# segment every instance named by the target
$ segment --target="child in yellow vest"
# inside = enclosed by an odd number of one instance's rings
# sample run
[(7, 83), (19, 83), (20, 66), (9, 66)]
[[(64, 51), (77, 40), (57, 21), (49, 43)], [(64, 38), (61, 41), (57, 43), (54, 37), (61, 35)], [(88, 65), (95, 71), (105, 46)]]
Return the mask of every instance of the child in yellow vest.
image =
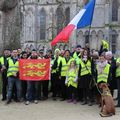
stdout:
[(69, 69), (67, 73), (67, 74), (65, 82), (66, 85), (68, 90), (68, 102), (73, 102), (75, 105), (77, 103), (76, 99), (77, 93), (77, 80), (78, 76), (77, 78), (78, 74), (78, 71), (75, 61), (71, 61)]

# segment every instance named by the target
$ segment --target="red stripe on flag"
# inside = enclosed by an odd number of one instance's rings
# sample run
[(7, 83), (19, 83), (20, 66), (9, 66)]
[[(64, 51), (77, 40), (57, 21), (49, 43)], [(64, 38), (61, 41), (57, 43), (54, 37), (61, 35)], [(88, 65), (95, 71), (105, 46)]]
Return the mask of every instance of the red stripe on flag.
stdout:
[(71, 24), (67, 26), (55, 37), (55, 38), (51, 43), (52, 46), (56, 45), (57, 43), (61, 41), (62, 42), (66, 42), (64, 43), (68, 42), (68, 40), (71, 34), (75, 27), (75, 25)]

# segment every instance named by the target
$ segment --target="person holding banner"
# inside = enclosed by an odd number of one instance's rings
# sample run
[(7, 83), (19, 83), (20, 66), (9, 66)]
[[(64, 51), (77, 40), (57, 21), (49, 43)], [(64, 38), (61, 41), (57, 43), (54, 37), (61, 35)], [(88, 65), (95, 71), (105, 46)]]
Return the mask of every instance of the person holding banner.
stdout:
[[(27, 84), (27, 101), (24, 103), (27, 105), (29, 105), (31, 101), (34, 101), (35, 104), (37, 104), (39, 99), (39, 81), (28, 81)], [(29, 59), (38, 59), (38, 55), (36, 50), (32, 50), (31, 57), (30, 55)]]
[[(92, 60), (90, 56), (90, 54), (88, 50), (89, 49), (84, 49), (83, 53), (82, 54), (80, 59), (80, 63), (78, 75), (79, 79), (78, 80), (78, 85), (81, 90), (82, 88), (83, 94), (83, 101), (82, 105), (89, 104), (87, 105), (92, 106), (92, 98), (91, 87), (90, 83), (91, 84), (93, 72), (94, 71), (93, 67), (94, 65)], [(89, 97), (89, 102), (88, 100)]]
[[(47, 100), (48, 98), (48, 90), (49, 80), (42, 80), (41, 82), (40, 80), (40, 84), (39, 82), (40, 86), (39, 88), (41, 95), (40, 93), (41, 96), (42, 101), (43, 100)], [(42, 48), (39, 52), (39, 59), (50, 59), (46, 56), (44, 56), (44, 50)]]
[[(23, 100), (26, 100), (27, 87), (27, 81), (23, 80), (21, 82), (22, 91), (21, 92), (21, 96)], [(27, 59), (28, 55), (27, 56), (27, 52), (23, 51), (21, 54), (21, 59)]]

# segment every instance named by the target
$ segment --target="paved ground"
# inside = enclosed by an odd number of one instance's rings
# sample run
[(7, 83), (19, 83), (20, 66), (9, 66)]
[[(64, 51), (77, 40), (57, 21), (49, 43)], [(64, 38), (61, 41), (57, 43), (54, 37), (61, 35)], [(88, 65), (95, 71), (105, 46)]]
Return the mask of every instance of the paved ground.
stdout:
[(108, 118), (101, 118), (99, 115), (99, 113), (100, 109), (95, 105), (91, 107), (87, 105), (84, 106), (79, 103), (75, 104), (71, 103), (67, 103), (66, 101), (62, 102), (58, 100), (59, 101), (46, 100), (48, 101), (42, 101), (37, 104), (31, 103), (31, 104), (27, 106), (22, 103), (14, 103), (14, 102), (9, 105), (5, 105), (5, 103), (4, 102), (0, 102), (0, 120), (105, 120), (120, 120), (120, 108), (117, 108), (116, 111), (116, 115)]

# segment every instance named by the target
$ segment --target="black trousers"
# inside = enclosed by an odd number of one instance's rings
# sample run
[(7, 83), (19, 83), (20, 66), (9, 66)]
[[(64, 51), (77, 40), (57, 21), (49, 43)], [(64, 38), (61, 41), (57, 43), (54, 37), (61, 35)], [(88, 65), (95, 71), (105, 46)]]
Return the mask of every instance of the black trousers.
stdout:
[(38, 81), (38, 97), (40, 101), (42, 97), (42, 81)]
[(21, 85), (22, 91), (21, 90), (22, 93), (21, 94), (23, 99), (26, 100), (27, 88), (27, 81), (21, 81)]
[(6, 76), (3, 72), (2, 77), (2, 99), (6, 99), (7, 97), (7, 87), (8, 83), (7, 74)]
[[(93, 99), (92, 90), (88, 88), (83, 88), (83, 97), (84, 101), (88, 102), (87, 101), (89, 100), (89, 102), (92, 102)], [(88, 96), (89, 99), (87, 99)]]
[(38, 84), (39, 84), (38, 87), (39, 99), (42, 99), (42, 97), (45, 98), (43, 97), (47, 98), (48, 96), (48, 92), (49, 80), (45, 80), (43, 81), (39, 81)]
[(65, 76), (61, 77), (61, 81), (60, 79), (61, 85), (61, 97), (64, 99), (68, 98), (67, 97), (67, 89), (65, 83), (65, 81), (66, 77)]
[(55, 97), (60, 94), (60, 82), (58, 74), (54, 73), (52, 74), (51, 75), (51, 79), (52, 83), (51, 81), (52, 87), (53, 98), (54, 97)]
[(83, 101), (83, 89), (78, 87), (77, 90), (77, 100), (79, 101)]
[(118, 106), (120, 106), (120, 77), (117, 77), (117, 81), (118, 89)]
[(42, 87), (43, 97), (48, 97), (48, 92), (49, 80), (45, 80), (43, 81), (42, 82)]
[(77, 88), (74, 87), (70, 85), (67, 89), (68, 89), (68, 99), (77, 99)]

